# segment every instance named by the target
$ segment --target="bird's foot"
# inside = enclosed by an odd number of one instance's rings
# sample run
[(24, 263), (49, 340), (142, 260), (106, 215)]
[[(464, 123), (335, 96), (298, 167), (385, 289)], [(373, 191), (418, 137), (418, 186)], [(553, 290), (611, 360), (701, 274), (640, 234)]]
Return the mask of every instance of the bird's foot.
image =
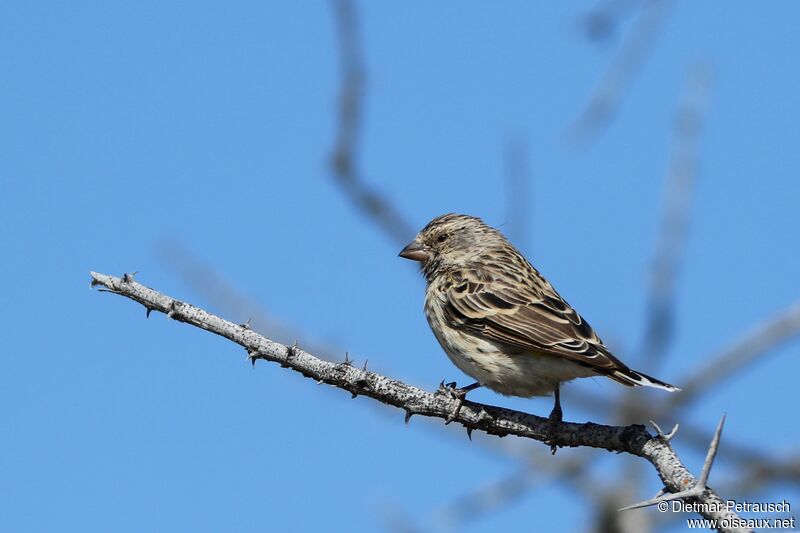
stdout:
[(555, 455), (558, 448), (558, 446), (555, 441), (557, 425), (560, 425), (563, 419), (563, 414), (560, 402), (560, 396), (558, 387), (555, 391), (555, 404), (548, 418), (549, 423), (547, 439), (546, 443), (550, 445), (551, 454)]
[(554, 456), (559, 446), (555, 443), (556, 431), (557, 426), (561, 424), (562, 420), (562, 413), (560, 408), (555, 410), (555, 407), (548, 418), (549, 422), (548, 435), (546, 443), (550, 445), (551, 452)]
[(476, 388), (480, 387), (480, 383), (474, 383), (468, 386), (462, 388), (458, 388), (456, 382), (451, 382), (446, 384), (442, 381), (437, 392), (438, 393), (447, 395), (452, 399), (456, 400), (456, 405), (452, 412), (448, 416), (445, 421), (446, 425), (452, 422), (457, 417), (464, 402), (467, 393)]

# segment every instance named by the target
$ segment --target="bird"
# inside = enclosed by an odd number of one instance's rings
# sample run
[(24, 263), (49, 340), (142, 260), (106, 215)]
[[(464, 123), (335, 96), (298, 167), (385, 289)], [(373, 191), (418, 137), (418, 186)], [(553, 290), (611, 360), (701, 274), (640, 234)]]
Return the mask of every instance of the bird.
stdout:
[(458, 405), (447, 421), (452, 421), (463, 403), (466, 393), (479, 387), (485, 387), (506, 396), (530, 397), (554, 395), (554, 404), (549, 420), (555, 424), (561, 422), (560, 385), (577, 378), (604, 376), (624, 385), (652, 387), (672, 392), (679, 391), (677, 387), (632, 369), (615, 357), (585, 319), (563, 299), (550, 283), (509, 241), (501, 232), (474, 216), (450, 213), (432, 219), (398, 255), (418, 262), (426, 282), (424, 312), (434, 335), (453, 364), (476, 382), (460, 389), (452, 382), (448, 387)]

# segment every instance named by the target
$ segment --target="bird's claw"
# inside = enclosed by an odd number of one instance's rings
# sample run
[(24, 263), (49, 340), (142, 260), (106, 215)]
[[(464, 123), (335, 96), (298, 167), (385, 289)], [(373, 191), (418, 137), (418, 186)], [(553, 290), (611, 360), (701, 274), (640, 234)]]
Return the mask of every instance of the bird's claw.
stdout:
[(558, 447), (556, 443), (556, 427), (561, 424), (563, 414), (560, 405), (556, 405), (553, 409), (548, 418), (549, 422), (549, 426), (547, 432), (547, 439), (544, 443), (549, 444), (552, 456), (556, 454)]
[(464, 402), (467, 392), (469, 392), (470, 388), (458, 388), (456, 382), (444, 383), (443, 379), (439, 386), (437, 393), (448, 395), (451, 399), (456, 400), (456, 405), (452, 412), (448, 416), (445, 420), (445, 425), (447, 425), (454, 421), (457, 417)]

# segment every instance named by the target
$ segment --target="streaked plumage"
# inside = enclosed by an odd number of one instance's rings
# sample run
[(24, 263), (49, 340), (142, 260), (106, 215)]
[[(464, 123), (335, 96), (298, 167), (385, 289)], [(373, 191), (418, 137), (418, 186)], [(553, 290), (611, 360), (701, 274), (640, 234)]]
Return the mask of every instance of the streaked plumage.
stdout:
[(482, 385), (502, 394), (527, 397), (549, 394), (557, 390), (560, 383), (580, 377), (603, 375), (628, 386), (644, 385), (675, 392), (676, 387), (631, 369), (612, 355), (590, 326), (555, 290), (552, 286), (509, 242), (500, 232), (473, 216), (449, 214), (434, 218), (402, 252), (401, 256), (420, 261), (423, 274), (427, 280), (425, 311), (429, 324), (444, 350), (455, 365)]

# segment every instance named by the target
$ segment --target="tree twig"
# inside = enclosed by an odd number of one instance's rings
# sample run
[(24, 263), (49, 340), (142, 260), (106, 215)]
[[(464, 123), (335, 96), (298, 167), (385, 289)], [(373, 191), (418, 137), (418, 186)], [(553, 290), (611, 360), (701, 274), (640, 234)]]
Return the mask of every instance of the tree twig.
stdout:
[(627, 453), (644, 458), (653, 465), (668, 491), (675, 493), (697, 486), (704, 490), (691, 493), (692, 500), (710, 504), (701, 507), (704, 518), (720, 520), (739, 518), (736, 514), (727, 510), (724, 501), (711, 489), (694, 477), (682, 463), (667, 439), (650, 435), (642, 425), (608, 426), (591, 423), (561, 423), (555, 426), (546, 418), (508, 409), (468, 401), (453, 415), (457, 401), (447, 394), (432, 393), (376, 373), (355, 367), (347, 360), (339, 364), (322, 360), (296, 346), (287, 346), (273, 341), (255, 332), (246, 325), (239, 325), (223, 319), (195, 306), (179, 301), (140, 284), (127, 274), (120, 278), (92, 272), (92, 286), (102, 286), (102, 290), (124, 296), (145, 306), (148, 316), (152, 310), (165, 313), (169, 318), (192, 325), (224, 337), (245, 348), (253, 365), (258, 358), (276, 362), (320, 383), (325, 383), (350, 392), (353, 396), (364, 395), (406, 411), (406, 421), (412, 414), (452, 420), (471, 431), (476, 429), (497, 436), (514, 435), (564, 447), (589, 447)]

